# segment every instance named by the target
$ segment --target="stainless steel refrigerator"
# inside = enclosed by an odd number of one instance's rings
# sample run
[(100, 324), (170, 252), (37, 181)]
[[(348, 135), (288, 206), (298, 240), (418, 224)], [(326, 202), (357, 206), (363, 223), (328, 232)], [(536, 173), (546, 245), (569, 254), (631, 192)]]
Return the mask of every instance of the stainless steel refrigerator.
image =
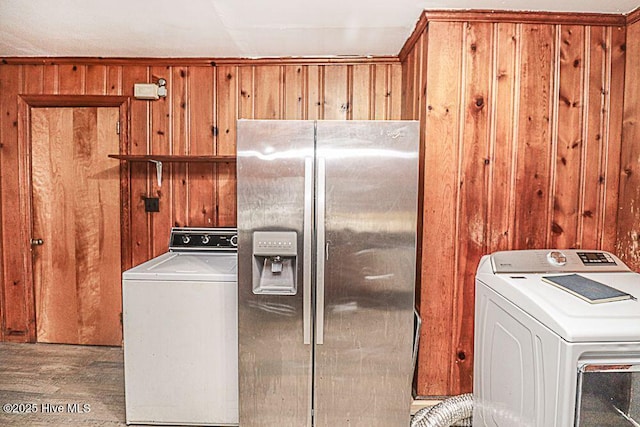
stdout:
[(416, 241), (419, 128), (417, 121), (307, 121), (239, 120), (237, 124), (237, 152), (239, 315), (239, 384), (240, 426), (290, 427), (407, 426), (410, 420)]

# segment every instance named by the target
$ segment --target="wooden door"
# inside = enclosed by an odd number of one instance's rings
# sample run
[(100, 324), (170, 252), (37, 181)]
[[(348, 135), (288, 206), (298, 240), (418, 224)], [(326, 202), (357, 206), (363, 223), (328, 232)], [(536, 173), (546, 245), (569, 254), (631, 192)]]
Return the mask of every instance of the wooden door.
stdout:
[(108, 153), (117, 153), (119, 149), (119, 138), (116, 132), (116, 124), (119, 118), (119, 108), (32, 108), (31, 113), (31, 166), (33, 221), (33, 238), (42, 239), (43, 245), (33, 245), (33, 262), (37, 341), (42, 342), (97, 345), (121, 345), (122, 336), (121, 319), (120, 192), (118, 163), (107, 157)]

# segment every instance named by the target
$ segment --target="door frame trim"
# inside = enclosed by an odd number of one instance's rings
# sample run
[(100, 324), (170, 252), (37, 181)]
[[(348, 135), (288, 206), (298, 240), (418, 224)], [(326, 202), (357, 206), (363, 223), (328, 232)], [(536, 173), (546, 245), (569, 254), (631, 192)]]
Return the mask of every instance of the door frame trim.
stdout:
[[(119, 119), (120, 123), (119, 146), (120, 154), (128, 153), (130, 121), (129, 113), (131, 98), (127, 96), (77, 95), (18, 95), (18, 138), (20, 219), (23, 226), (19, 232), (19, 238), (22, 243), (23, 255), (23, 266), (25, 285), (25, 307), (28, 323), (27, 338), (28, 342), (36, 342), (35, 284), (33, 278), (33, 265), (32, 248), (30, 244), (31, 235), (33, 228), (33, 214), (31, 168), (31, 108), (112, 107), (119, 107)], [(129, 168), (127, 162), (120, 162), (120, 215), (121, 237), (121, 271), (131, 267), (131, 258), (130, 249), (127, 243), (130, 239), (130, 201)]]

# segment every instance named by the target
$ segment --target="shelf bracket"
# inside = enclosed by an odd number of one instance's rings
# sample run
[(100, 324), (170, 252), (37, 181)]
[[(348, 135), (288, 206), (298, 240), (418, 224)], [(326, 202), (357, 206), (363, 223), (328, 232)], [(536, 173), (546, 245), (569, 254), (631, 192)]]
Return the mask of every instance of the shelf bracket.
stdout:
[(158, 187), (161, 187), (162, 183), (162, 162), (157, 160), (149, 160), (149, 162), (154, 163), (156, 167), (156, 175), (157, 179)]

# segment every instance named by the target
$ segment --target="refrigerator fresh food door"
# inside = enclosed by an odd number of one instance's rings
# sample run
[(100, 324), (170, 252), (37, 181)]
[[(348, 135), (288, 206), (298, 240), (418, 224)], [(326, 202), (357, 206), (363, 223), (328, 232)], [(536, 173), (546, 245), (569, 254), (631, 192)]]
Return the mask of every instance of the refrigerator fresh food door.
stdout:
[(318, 121), (316, 136), (316, 186), (317, 252), (315, 376), (315, 427), (349, 426), (388, 427), (409, 425), (411, 399), (417, 200), (419, 131), (417, 122), (345, 122)]
[[(312, 355), (311, 334), (311, 244), (314, 137), (314, 121), (268, 121), (238, 120), (237, 125), (237, 152), (239, 332), (239, 363), (240, 425), (244, 427), (311, 426)], [(295, 280), (291, 285), (283, 282), (288, 280)]]

